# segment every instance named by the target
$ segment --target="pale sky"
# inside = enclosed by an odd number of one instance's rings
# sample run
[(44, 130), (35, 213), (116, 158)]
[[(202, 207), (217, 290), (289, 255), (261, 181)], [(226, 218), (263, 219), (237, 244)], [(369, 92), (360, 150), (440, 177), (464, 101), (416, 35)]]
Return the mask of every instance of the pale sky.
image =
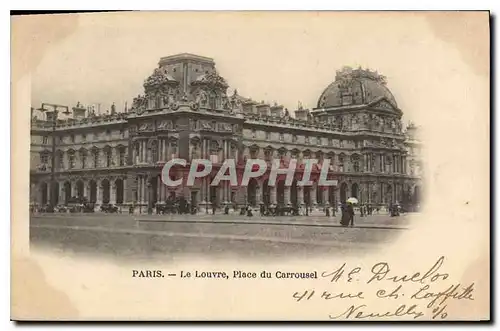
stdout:
[(173, 13), (158, 12), (154, 13), (104, 14), (89, 14), (74, 16), (76, 28), (63, 39), (51, 41), (50, 47), (46, 47), (39, 64), (32, 73), (32, 106), (37, 107), (43, 102), (73, 105), (78, 101), (87, 104), (101, 103), (101, 111), (108, 109), (113, 101), (121, 112), (126, 100), (130, 106), (133, 97), (143, 92), (142, 83), (156, 66), (160, 57), (185, 52), (193, 53), (214, 58), (218, 71), (230, 85), (229, 93), (236, 87), (240, 95), (270, 102), (276, 101), (293, 111), (300, 100), (307, 108), (314, 108), (324, 88), (334, 80), (336, 70), (345, 65), (367, 67), (387, 76), (388, 85), (404, 114), (404, 120), (422, 121), (421, 115), (431, 103), (449, 104), (449, 97), (465, 92), (466, 85), (459, 85), (459, 91), (447, 91), (447, 87), (471, 74), (455, 45), (436, 36), (428, 19), (420, 15), (395, 13), (390, 14), (368, 13), (289, 13)]

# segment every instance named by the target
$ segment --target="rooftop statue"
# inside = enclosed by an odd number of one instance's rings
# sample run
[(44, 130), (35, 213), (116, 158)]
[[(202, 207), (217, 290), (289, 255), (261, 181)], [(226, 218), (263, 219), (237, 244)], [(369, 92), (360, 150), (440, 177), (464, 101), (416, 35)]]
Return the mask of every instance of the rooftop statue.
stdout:
[(365, 78), (370, 79), (376, 81), (385, 85), (386, 83), (386, 77), (380, 74), (376, 71), (372, 71), (369, 69), (363, 69), (360, 67), (357, 69), (352, 69), (351, 67), (345, 66), (341, 70), (337, 70), (335, 80), (344, 81), (350, 81), (357, 78)]
[(165, 68), (155, 68), (152, 74), (145, 80), (144, 85), (145, 88), (150, 87), (154, 87), (162, 85), (166, 83), (172, 82), (176, 82), (176, 80), (169, 74)]

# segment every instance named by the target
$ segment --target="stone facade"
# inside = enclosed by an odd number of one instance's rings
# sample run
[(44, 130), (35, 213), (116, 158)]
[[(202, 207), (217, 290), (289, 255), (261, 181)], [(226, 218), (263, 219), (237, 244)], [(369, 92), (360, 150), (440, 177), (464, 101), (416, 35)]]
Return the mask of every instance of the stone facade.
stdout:
[[(344, 68), (322, 94), (315, 109), (309, 110), (299, 105), (294, 117), (280, 105), (255, 101), (227, 91), (229, 84), (217, 73), (213, 59), (190, 54), (181, 54), (162, 58), (157, 69), (144, 81), (144, 93), (134, 98), (131, 108), (119, 113), (113, 107), (108, 115), (99, 115), (79, 104), (72, 108), (72, 118), (52, 120), (53, 112), (46, 112), (44, 120), (32, 117), (31, 138), (31, 178), (30, 203), (43, 204), (50, 202), (64, 204), (72, 197), (85, 197), (99, 205), (105, 203), (151, 207), (158, 203), (164, 203), (169, 196), (182, 195), (194, 204), (203, 205), (212, 201), (219, 206), (226, 204), (308, 204), (312, 206), (336, 205), (350, 196), (358, 197), (362, 203), (381, 205), (396, 202), (418, 206), (421, 193), (422, 164), (417, 129), (413, 124), (403, 130), (401, 121), (402, 113), (386, 85), (385, 78), (369, 70)], [(338, 180), (338, 186), (324, 189), (315, 183), (312, 187), (285, 187), (281, 181), (274, 187), (268, 186), (265, 178), (251, 181), (248, 187), (232, 187), (225, 181), (215, 188), (208, 185), (209, 178), (198, 181), (194, 187), (167, 188), (161, 181), (161, 170), (164, 162), (177, 157), (185, 159), (207, 158), (220, 165), (228, 157), (244, 163), (248, 158), (259, 158), (268, 161), (279, 158), (285, 163), (293, 157), (300, 163), (305, 158), (330, 159), (332, 176)], [(52, 173), (52, 156), (56, 167)]]

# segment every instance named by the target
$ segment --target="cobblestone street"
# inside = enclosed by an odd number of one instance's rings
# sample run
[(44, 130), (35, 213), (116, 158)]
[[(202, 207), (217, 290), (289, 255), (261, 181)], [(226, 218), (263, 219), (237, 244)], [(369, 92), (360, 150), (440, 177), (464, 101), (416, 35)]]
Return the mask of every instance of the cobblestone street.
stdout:
[(354, 227), (344, 228), (339, 225), (339, 217), (312, 216), (308, 217), (250, 217), (231, 215), (114, 215), (97, 214), (49, 214), (33, 215), (31, 219), (30, 236), (33, 247), (42, 247), (70, 254), (93, 254), (111, 256), (120, 259), (171, 259), (178, 255), (191, 254), (205, 256), (230, 257), (265, 257), (272, 258), (317, 256), (317, 254), (343, 254), (358, 253), (375, 249), (396, 239), (401, 232), (406, 231), (411, 227), (410, 220), (417, 214), (392, 217), (384, 214), (365, 217), (356, 216)]

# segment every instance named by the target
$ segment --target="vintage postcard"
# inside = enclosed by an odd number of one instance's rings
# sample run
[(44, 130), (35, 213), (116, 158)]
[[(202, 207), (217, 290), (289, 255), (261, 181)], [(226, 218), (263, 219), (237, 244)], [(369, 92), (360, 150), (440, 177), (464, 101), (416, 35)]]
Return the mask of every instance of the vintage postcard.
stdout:
[(490, 12), (131, 12), (12, 16), (12, 38), (12, 279), (11, 318), (15, 320), (221, 321), (488, 321), (490, 317)]

